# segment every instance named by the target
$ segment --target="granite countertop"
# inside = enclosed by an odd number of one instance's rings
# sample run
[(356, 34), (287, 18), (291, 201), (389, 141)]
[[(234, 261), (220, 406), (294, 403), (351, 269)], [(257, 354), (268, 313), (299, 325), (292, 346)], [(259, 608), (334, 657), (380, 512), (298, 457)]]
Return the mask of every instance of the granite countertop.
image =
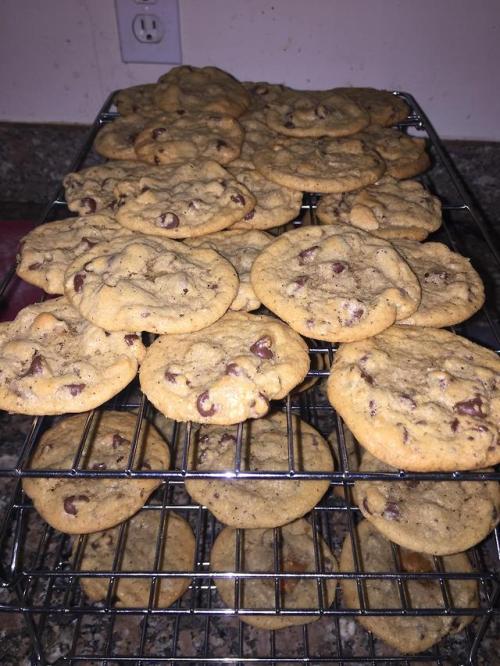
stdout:
[[(88, 131), (88, 127), (73, 125), (32, 125), (0, 122), (0, 176), (3, 184), (0, 199), (0, 220), (33, 220), (39, 217), (61, 178), (68, 170), (78, 146)], [(485, 142), (447, 141), (445, 146), (477, 203), (490, 223), (493, 234), (500, 234), (500, 189), (498, 179), (500, 172), (500, 143)], [(204, 617), (186, 616), (176, 625), (172, 618), (150, 618), (146, 641), (152, 653), (168, 654), (173, 638), (177, 636), (178, 655), (198, 654), (205, 635), (205, 621)], [(240, 640), (247, 658), (269, 654), (269, 633), (246, 627), (240, 637), (238, 630), (238, 622), (235, 618), (215, 617), (210, 622), (210, 655), (220, 659), (228, 654), (237, 655)], [(311, 651), (319, 657), (328, 657), (340, 634), (346, 657), (368, 653), (368, 636), (353, 618), (345, 617), (337, 625), (326, 617), (309, 626), (308, 639)], [(19, 615), (2, 613), (0, 617), (0, 663), (6, 666), (30, 665), (30, 637), (23, 618)], [(43, 641), (51, 664), (63, 656), (69, 648), (75, 627), (75, 618), (68, 616), (51, 616), (45, 625)], [(0, 450), (0, 467), (8, 467), (13, 464), (16, 452), (31, 423), (31, 418), (1, 414), (0, 429), (3, 441)], [(118, 619), (112, 631), (115, 651), (127, 656), (137, 643), (143, 621), (140, 617), (124, 616)], [(79, 647), (89, 656), (102, 645), (103, 628), (107, 628), (107, 619), (95, 616), (86, 616), (80, 628)], [(300, 658), (303, 654), (303, 632), (301, 627), (277, 632), (276, 657), (281, 653)], [(483, 641), (478, 663), (482, 666), (492, 665), (491, 656), (500, 652), (499, 624), (497, 615)], [(466, 649), (464, 634), (443, 641), (443, 655), (447, 663), (457, 663), (456, 656)], [(492, 279), (490, 300), (500, 302), (500, 274), (487, 258), (478, 257), (473, 260), (484, 262), (483, 269)], [(0, 515), (7, 506), (13, 486), (12, 480), (0, 479)], [(382, 645), (377, 652), (381, 657), (394, 654)], [(474, 246), (474, 232), (467, 241)], [(204, 661), (200, 652), (199, 664)]]

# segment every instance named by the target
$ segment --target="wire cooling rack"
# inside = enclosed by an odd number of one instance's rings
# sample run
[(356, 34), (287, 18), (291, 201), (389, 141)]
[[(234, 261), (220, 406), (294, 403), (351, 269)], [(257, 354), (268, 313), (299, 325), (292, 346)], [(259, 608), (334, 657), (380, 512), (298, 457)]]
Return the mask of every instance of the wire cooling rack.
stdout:
[[(100, 409), (137, 410), (137, 422), (128, 462), (124, 471), (98, 471), (85, 468), (85, 449), (96, 411), (89, 414), (70, 469), (31, 470), (28, 463), (42, 433), (56, 420), (51, 417), (35, 417), (22, 437), (18, 436), (0, 469), (0, 480), (9, 490), (0, 530), (0, 612), (22, 614), (32, 643), (32, 663), (138, 664), (185, 663), (197, 664), (248, 663), (285, 664), (336, 664), (491, 663), (480, 646), (485, 633), (494, 634), (491, 624), (498, 626), (500, 577), (500, 545), (498, 529), (484, 542), (469, 551), (473, 572), (446, 573), (441, 557), (434, 558), (435, 572), (410, 573), (401, 569), (399, 547), (393, 546), (393, 564), (388, 572), (363, 571), (361, 553), (354, 529), (361, 515), (352, 501), (351, 487), (357, 479), (402, 480), (500, 480), (500, 472), (410, 473), (359, 472), (351, 464), (346, 444), (349, 433), (326, 399), (320, 380), (328, 375), (336, 345), (310, 341), (310, 352), (313, 362), (309, 376), (320, 381), (315, 386), (273, 404), (272, 409), (298, 414), (325, 435), (335, 432), (338, 443), (338, 462), (336, 472), (306, 472), (294, 458), (293, 430), (288, 429), (288, 469), (281, 471), (248, 471), (242, 457), (241, 427), (236, 428), (235, 469), (222, 473), (189, 469), (188, 452), (192, 426), (167, 423), (174, 464), (171, 470), (139, 470), (135, 465), (141, 421), (158, 417), (135, 382)], [(85, 573), (85, 578), (100, 577), (109, 580), (106, 599), (92, 604), (80, 590), (81, 562), (89, 537), (73, 537), (57, 532), (40, 518), (22, 489), (22, 479), (30, 476), (85, 478), (156, 478), (164, 481), (143, 510), (166, 516), (171, 510), (188, 520), (197, 538), (193, 566), (184, 572), (160, 571), (158, 566), (163, 536), (160, 528), (154, 547), (154, 566), (143, 571), (121, 571), (125, 524), (120, 529), (113, 565), (109, 571)], [(313, 528), (315, 561), (312, 572), (303, 573), (283, 572), (280, 565), (280, 528), (273, 530), (274, 565), (270, 571), (246, 572), (239, 565), (231, 574), (210, 571), (210, 547), (221, 526), (207, 509), (192, 502), (183, 485), (187, 478), (221, 478), (243, 479), (329, 479), (330, 489), (308, 518)], [(421, 181), (443, 201), (444, 225), (433, 237), (470, 258), (486, 283), (488, 305), (470, 320), (453, 328), (456, 332), (493, 349), (500, 350), (500, 327), (490, 282), (490, 269), (500, 270), (500, 259), (486, 222), (464, 186), (429, 121), (411, 94), (398, 93), (410, 104), (411, 114), (401, 127), (428, 137), (434, 167)], [(457, 638), (449, 637), (427, 652), (407, 657), (395, 652), (354, 623), (353, 617), (369, 615), (396, 616), (478, 616)], [(283, 606), (282, 591), (285, 580), (311, 578), (317, 586), (318, 600), (314, 608), (292, 609)], [(119, 579), (126, 577), (146, 578), (150, 583), (149, 603), (142, 608), (117, 608), (115, 592)], [(319, 622), (268, 633), (238, 622), (237, 618), (247, 615), (308, 615)], [(337, 556), (344, 538), (351, 539), (356, 572), (339, 574), (327, 571), (320, 558), (319, 534)], [(363, 583), (371, 579), (395, 580), (401, 605), (390, 610), (369, 607)], [(242, 592), (245, 580), (268, 578), (274, 587), (275, 608), (255, 610), (245, 607)], [(438, 580), (443, 600), (435, 607), (413, 608), (406, 583), (414, 578), (423, 581)], [(158, 608), (153, 601), (160, 580), (175, 576), (191, 580), (188, 591), (170, 608)], [(90, 147), (100, 126), (115, 118), (110, 95), (97, 118), (70, 170), (75, 171), (96, 161)], [(333, 605), (326, 604), (325, 585), (330, 578), (339, 581), (345, 577), (357, 581), (360, 607), (346, 608), (338, 585)], [(451, 580), (476, 580), (481, 601), (476, 609), (456, 607), (450, 589)], [(69, 216), (62, 187), (45, 210), (41, 223)], [(215, 580), (230, 577), (235, 583), (235, 603), (230, 609), (223, 605), (216, 591)], [(305, 193), (301, 216), (292, 225), (315, 223), (317, 196)], [(8, 294), (16, 273), (13, 267), (0, 286), (0, 294)], [(236, 563), (242, 563), (241, 536), (237, 537)]]

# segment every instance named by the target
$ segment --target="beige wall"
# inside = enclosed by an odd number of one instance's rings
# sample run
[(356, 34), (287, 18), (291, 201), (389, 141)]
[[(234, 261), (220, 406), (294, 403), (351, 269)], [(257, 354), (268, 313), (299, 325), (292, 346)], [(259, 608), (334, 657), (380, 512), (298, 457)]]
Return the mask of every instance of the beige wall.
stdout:
[[(403, 89), (413, 92), (444, 137), (463, 138), (500, 139), (500, 0), (202, 0), (180, 0), (183, 61), (194, 65), (217, 64), (243, 79), (278, 81), (305, 88), (354, 84)], [(168, 66), (121, 63), (113, 0), (0, 0), (0, 120), (90, 122), (110, 90), (156, 79)]]

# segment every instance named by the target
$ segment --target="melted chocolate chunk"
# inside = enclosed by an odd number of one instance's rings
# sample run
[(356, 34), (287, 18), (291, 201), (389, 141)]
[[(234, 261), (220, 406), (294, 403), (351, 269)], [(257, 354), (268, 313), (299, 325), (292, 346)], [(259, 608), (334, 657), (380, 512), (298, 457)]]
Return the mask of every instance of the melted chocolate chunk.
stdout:
[(75, 293), (81, 293), (82, 291), (84, 282), (86, 278), (86, 274), (80, 272), (75, 275), (73, 282), (74, 286)]
[(348, 264), (344, 262), (340, 261), (335, 261), (337, 262), (332, 262), (332, 270), (334, 274), (339, 274), (347, 270), (348, 266)]
[(166, 370), (164, 374), (165, 380), (170, 383), (176, 383), (176, 378), (178, 377), (178, 373), (174, 373), (169, 371), (170, 370)]
[(455, 403), (454, 407), (454, 411), (460, 414), (483, 418), (486, 416), (482, 410), (483, 403), (481, 398), (478, 394), (474, 398), (467, 400)]
[(95, 199), (91, 197), (83, 197), (81, 200), (81, 205), (87, 209), (89, 213), (93, 213), (96, 211), (97, 205)]
[(360, 368), (360, 377), (370, 385), (374, 385), (374, 381), (373, 377), (362, 368)]
[(452, 432), (457, 432), (459, 425), (459, 421), (456, 417), (451, 423), (450, 421), (450, 425)]
[(65, 389), (66, 387), (70, 392), (70, 394), (74, 397), (78, 395), (83, 391), (86, 386), (86, 384), (82, 383), (78, 384), (71, 384), (65, 385)]
[(90, 501), (87, 495), (72, 495), (65, 498), (63, 502), (64, 510), (67, 513), (71, 515), (77, 515), (78, 511), (74, 503), (79, 501), (88, 503)]
[(369, 403), (369, 413), (371, 417), (374, 417), (375, 416), (377, 411), (376, 404), (374, 400), (370, 400)]
[(159, 215), (159, 216), (156, 220), (156, 226), (167, 229), (177, 228), (179, 225), (179, 217), (175, 214), (171, 212), (167, 212)]
[(255, 209), (253, 209), (246, 214), (243, 219), (246, 221), (248, 221), (254, 218), (255, 214)]
[(240, 366), (237, 365), (239, 364), (234, 363), (230, 363), (226, 365), (225, 372), (226, 375), (236, 376), (240, 376), (242, 373)]
[(398, 521), (401, 516), (398, 504), (395, 502), (387, 502), (386, 506), (382, 514), (385, 519)]
[(31, 376), (41, 374), (43, 370), (43, 356), (39, 354), (35, 353), (32, 358), (31, 363), (27, 371), (24, 376)]
[(209, 391), (205, 391), (199, 395), (196, 403), (197, 409), (201, 416), (205, 417), (209, 417), (214, 415), (217, 411), (215, 405), (211, 403), (210, 407), (207, 407), (207, 403), (209, 402)]
[(240, 194), (239, 193), (235, 195), (231, 195), (230, 199), (235, 203), (236, 203), (243, 206), (246, 202), (244, 197)]
[(251, 344), (250, 350), (253, 354), (263, 359), (270, 359), (274, 358), (274, 354), (271, 348), (272, 344), (271, 337), (266, 335), (257, 340), (252, 346)]
[(298, 255), (298, 261), (299, 265), (303, 265), (309, 263), (313, 261), (316, 254), (320, 247), (316, 245), (301, 251)]
[(135, 341), (139, 339), (139, 336), (135, 334), (126, 334), (124, 337), (124, 339), (126, 343), (128, 346), (132, 346), (135, 342)]

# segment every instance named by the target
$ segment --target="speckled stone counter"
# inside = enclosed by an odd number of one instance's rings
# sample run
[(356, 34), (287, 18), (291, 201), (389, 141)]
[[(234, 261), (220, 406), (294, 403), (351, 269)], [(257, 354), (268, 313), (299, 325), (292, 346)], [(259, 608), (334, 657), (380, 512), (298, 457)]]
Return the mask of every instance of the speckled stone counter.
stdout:
[[(71, 163), (88, 130), (86, 126), (0, 123), (0, 220), (37, 219)], [(495, 230), (500, 234), (500, 143), (456, 141), (447, 141), (445, 146), (476, 201)], [(344, 658), (348, 660), (355, 655), (369, 654), (369, 635), (351, 618), (345, 617), (337, 624), (326, 618), (310, 626), (308, 637), (311, 652), (323, 659), (329, 656), (331, 648), (340, 639), (344, 648)], [(211, 654), (216, 658), (237, 655), (240, 643), (247, 659), (269, 654), (269, 633), (247, 627), (239, 635), (238, 622), (235, 618), (213, 617), (210, 630)], [(152, 618), (149, 624), (147, 645), (150, 652), (168, 654), (175, 633), (179, 654), (195, 654), (200, 651), (205, 629), (203, 617), (185, 616), (177, 626), (171, 618)], [(0, 664), (7, 666), (30, 665), (30, 638), (25, 622), (20, 615), (0, 613)], [(67, 654), (75, 625), (75, 617), (61, 616), (56, 619), (49, 617), (44, 630), (44, 642), (50, 664)], [(15, 454), (32, 421), (27, 417), (12, 417), (0, 414), (0, 431), (2, 438), (0, 449), (0, 467), (9, 467), (14, 463)], [(142, 626), (142, 618), (126, 616), (118, 619), (113, 629), (113, 642), (117, 653), (128, 657)], [(80, 651), (89, 656), (88, 664), (98, 663), (90, 658), (94, 649), (99, 649), (107, 623), (105, 619), (89, 616), (83, 621), (79, 634)], [(275, 648), (277, 658), (281, 652), (300, 660), (302, 656), (303, 635), (300, 627), (277, 633)], [(499, 623), (497, 618), (491, 625), (483, 641), (478, 664), (482, 666), (491, 666), (500, 652)], [(447, 639), (442, 644), (443, 664), (458, 664), (465, 652), (465, 639), (463, 635)], [(6, 507), (13, 487), (13, 481), (0, 479), (0, 516)], [(498, 301), (500, 292), (500, 275), (487, 264), (484, 271), (492, 276), (491, 298)], [(395, 653), (383, 647), (377, 653), (382, 659)], [(468, 230), (472, 244), (474, 249), (474, 230)], [(340, 543), (334, 543), (338, 555)], [(410, 659), (399, 663), (417, 663)]]

